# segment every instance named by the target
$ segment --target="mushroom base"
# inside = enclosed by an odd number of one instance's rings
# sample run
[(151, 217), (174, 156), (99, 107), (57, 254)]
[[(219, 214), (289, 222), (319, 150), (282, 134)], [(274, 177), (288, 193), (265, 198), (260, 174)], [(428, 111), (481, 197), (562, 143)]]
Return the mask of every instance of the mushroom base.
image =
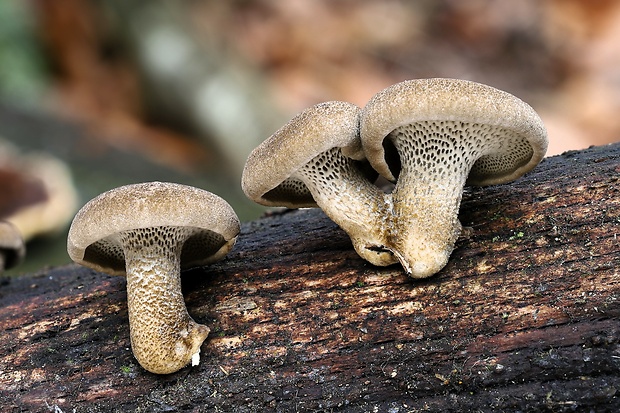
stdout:
[(169, 374), (177, 371), (196, 359), (201, 345), (210, 332), (209, 328), (194, 321), (188, 314), (181, 289), (180, 272), (180, 254), (184, 241), (191, 235), (186, 228), (157, 227), (159, 228), (138, 229), (121, 233), (121, 240), (125, 252), (127, 280), (128, 309), (132, 350), (134, 355), (142, 367), (151, 372), (159, 374)]
[(458, 210), (461, 197), (454, 194), (449, 195), (442, 191), (420, 195), (409, 193), (402, 197), (403, 191), (394, 191), (393, 231), (390, 235), (389, 247), (398, 259), (408, 275), (414, 278), (427, 278), (438, 272), (446, 265), (461, 231), (462, 226), (458, 219)]

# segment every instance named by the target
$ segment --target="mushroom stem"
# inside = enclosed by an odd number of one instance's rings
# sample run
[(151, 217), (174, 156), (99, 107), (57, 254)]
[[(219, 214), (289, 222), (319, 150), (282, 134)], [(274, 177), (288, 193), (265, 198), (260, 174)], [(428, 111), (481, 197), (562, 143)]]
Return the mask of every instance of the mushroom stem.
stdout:
[(334, 148), (319, 155), (298, 170), (295, 174), (296, 178), (302, 180), (310, 191), (316, 203), (326, 214), (330, 218), (348, 234), (357, 253), (364, 259), (377, 266), (386, 266), (398, 262), (392, 253), (386, 248), (388, 231), (386, 218), (389, 207), (389, 197), (366, 178), (360, 170), (357, 162), (343, 155), (339, 148)]
[[(188, 364), (197, 360), (201, 345), (210, 331), (208, 327), (197, 323), (190, 317), (187, 311), (181, 289), (180, 270), (180, 257), (183, 244), (187, 236), (181, 229), (166, 228), (160, 231), (156, 229), (139, 229), (122, 232), (120, 236), (124, 250), (126, 262), (128, 307), (132, 351), (141, 366), (152, 373), (165, 374), (177, 371)], [(143, 236), (149, 231), (159, 232), (154, 236), (148, 237)]]
[(401, 168), (396, 185), (392, 193), (393, 209), (393, 231), (390, 236), (389, 247), (398, 258), (407, 273), (414, 278), (426, 278), (440, 271), (447, 263), (462, 228), (458, 215), (464, 186), (472, 166), (480, 154), (474, 150), (463, 156), (462, 148), (457, 148), (456, 140), (447, 133), (443, 135), (431, 137), (427, 133), (415, 143), (418, 156), (407, 156), (413, 150), (405, 148), (412, 142), (412, 137), (404, 138), (407, 133), (406, 128), (398, 128), (390, 134), (392, 141), (401, 158)]
[(463, 185), (457, 182), (451, 182), (442, 188), (433, 188), (432, 183), (418, 180), (416, 185), (424, 185), (426, 190), (420, 191), (416, 188), (411, 189), (407, 184), (408, 178), (401, 176), (393, 193), (394, 207), (393, 214), (394, 226), (399, 228), (398, 232), (393, 233), (388, 246), (400, 262), (407, 273), (414, 278), (426, 278), (440, 271), (447, 263), (461, 230), (461, 225), (458, 219), (458, 212), (460, 204)]

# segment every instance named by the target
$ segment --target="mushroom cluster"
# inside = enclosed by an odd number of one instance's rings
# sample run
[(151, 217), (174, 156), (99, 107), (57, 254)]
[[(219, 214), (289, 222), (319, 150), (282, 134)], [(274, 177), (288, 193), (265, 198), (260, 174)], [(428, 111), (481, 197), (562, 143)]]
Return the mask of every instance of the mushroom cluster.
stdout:
[[(465, 184), (490, 185), (512, 181), (534, 168), (543, 158), (548, 144), (546, 131), (540, 118), (530, 106), (513, 95), (483, 84), (457, 79), (434, 78), (401, 82), (379, 92), (361, 109), (343, 102), (326, 102), (310, 108), (298, 115), (251, 152), (243, 172), (242, 187), (247, 196), (259, 204), (289, 207), (318, 206), (350, 236), (355, 249), (360, 256), (375, 265), (389, 265), (399, 261), (410, 277), (425, 278), (435, 274), (445, 266), (461, 231), (458, 212)], [(373, 183), (376, 172), (396, 185), (391, 193), (384, 193)]]
[[(290, 208), (319, 207), (349, 235), (355, 250), (362, 258), (378, 267), (399, 263), (412, 278), (424, 278), (435, 274), (445, 266), (462, 229), (458, 214), (464, 186), (501, 184), (516, 179), (534, 168), (543, 159), (547, 146), (546, 132), (540, 118), (531, 107), (513, 95), (482, 84), (461, 80), (439, 78), (405, 81), (378, 92), (363, 108), (345, 102), (335, 101), (320, 103), (301, 112), (252, 151), (243, 170), (242, 189), (251, 200), (266, 206), (282, 206)], [(146, 370), (160, 374), (172, 373), (189, 364), (198, 365), (200, 348), (210, 331), (207, 326), (196, 323), (188, 313), (181, 290), (180, 270), (219, 261), (232, 249), (240, 230), (239, 220), (228, 203), (212, 193), (185, 185), (159, 182), (150, 182), (114, 188), (89, 201), (75, 215), (68, 234), (67, 251), (76, 263), (110, 274), (126, 276), (131, 346), (136, 359)], [(1, 256), (10, 265), (22, 255), (19, 242), (9, 237), (11, 228), (0, 225), (0, 237), (8, 239), (0, 248), (0, 254), (13, 248), (17, 251)], [(383, 191), (375, 182), (380, 175), (394, 183), (393, 191)]]

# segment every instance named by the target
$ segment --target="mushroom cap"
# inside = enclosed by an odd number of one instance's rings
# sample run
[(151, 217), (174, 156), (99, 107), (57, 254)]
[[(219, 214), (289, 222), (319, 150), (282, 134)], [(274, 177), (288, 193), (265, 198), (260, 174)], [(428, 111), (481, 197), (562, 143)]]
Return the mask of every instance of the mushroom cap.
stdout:
[[(247, 160), (242, 174), (242, 188), (247, 197), (260, 204), (267, 206), (283, 206), (294, 208), (318, 206), (303, 181), (290, 177), (298, 170), (318, 155), (333, 148), (341, 148), (344, 155), (355, 160), (363, 160), (364, 156), (360, 145), (359, 134), (359, 107), (350, 103), (338, 101), (329, 101), (312, 106), (297, 115), (252, 151)], [(376, 178), (376, 174), (368, 168), (369, 176)]]
[(25, 246), (22, 235), (14, 225), (7, 221), (0, 221), (0, 253), (5, 257), (0, 261), (4, 261), (4, 268), (0, 268), (0, 271), (14, 267), (22, 261), (25, 255)]
[[(483, 125), (494, 132), (480, 138), (501, 139), (505, 137), (518, 141), (518, 145), (510, 144), (500, 145), (500, 150), (485, 154), (474, 163), (467, 180), (468, 185), (490, 185), (508, 182), (518, 178), (535, 167), (544, 157), (548, 144), (547, 133), (541, 119), (531, 106), (511, 94), (483, 84), (465, 80), (441, 78), (406, 80), (391, 86), (377, 93), (362, 110), (360, 123), (362, 144), (367, 158), (371, 164), (381, 175), (390, 180), (395, 181), (399, 170), (398, 162), (392, 162), (395, 158), (386, 149), (384, 138), (399, 127), (420, 122), (434, 122), (449, 121)], [(528, 152), (515, 154), (515, 150)]]
[(240, 230), (240, 223), (234, 211), (228, 203), (221, 198), (207, 191), (181, 184), (160, 182), (149, 182), (122, 186), (101, 194), (84, 205), (78, 212), (74, 218), (69, 231), (67, 243), (68, 254), (73, 261), (96, 270), (116, 275), (125, 275), (125, 257), (120, 242), (119, 232), (143, 228), (172, 227), (193, 228), (192, 235), (185, 241), (181, 254), (181, 268), (186, 269), (210, 263), (221, 259), (232, 247)]

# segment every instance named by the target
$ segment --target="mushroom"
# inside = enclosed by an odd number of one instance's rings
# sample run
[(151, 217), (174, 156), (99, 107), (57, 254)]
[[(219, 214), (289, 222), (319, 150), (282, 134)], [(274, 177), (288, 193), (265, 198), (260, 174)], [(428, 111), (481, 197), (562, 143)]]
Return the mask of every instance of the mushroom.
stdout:
[(23, 259), (25, 255), (25, 246), (21, 234), (14, 225), (7, 221), (0, 221), (0, 272), (6, 269), (12, 268), (19, 264)]
[(385, 230), (382, 225), (387, 206), (385, 194), (372, 183), (378, 174), (369, 168), (360, 147), (359, 132), (359, 108), (351, 103), (332, 101), (314, 105), (297, 115), (251, 152), (244, 167), (242, 178), (242, 188), (249, 199), (266, 206), (282, 206), (290, 208), (319, 207), (348, 234), (357, 253), (363, 258), (376, 265), (389, 265), (397, 262), (396, 258), (383, 247)]
[(517, 179), (535, 167), (545, 155), (548, 142), (545, 128), (539, 116), (530, 106), (511, 94), (482, 84), (463, 80), (437, 78), (405, 81), (378, 92), (362, 110), (360, 121), (360, 135), (365, 154), (374, 169), (386, 178), (396, 183), (392, 193), (393, 209), (391, 231), (386, 247), (396, 255), (407, 273), (414, 278), (423, 278), (433, 275), (445, 266), (462, 229), (458, 216), (464, 185), (491, 185), (504, 183)]
[(175, 183), (149, 182), (118, 187), (96, 197), (81, 208), (74, 218), (68, 234), (67, 249), (72, 260), (79, 264), (114, 275), (126, 275), (130, 332), (133, 354), (141, 365), (150, 372), (161, 374), (173, 373), (190, 363), (198, 365), (200, 347), (210, 331), (208, 327), (195, 322), (188, 314), (181, 290), (180, 270), (204, 265), (222, 259), (233, 247), (240, 229), (239, 220), (229, 204), (215, 194), (196, 188)]
[(0, 138), (0, 195), (0, 219), (11, 222), (18, 230), (25, 241), (41, 236), (53, 235), (65, 230), (77, 209), (77, 192), (69, 169), (65, 163), (50, 154), (39, 152), (22, 153), (19, 149), (12, 144)]

